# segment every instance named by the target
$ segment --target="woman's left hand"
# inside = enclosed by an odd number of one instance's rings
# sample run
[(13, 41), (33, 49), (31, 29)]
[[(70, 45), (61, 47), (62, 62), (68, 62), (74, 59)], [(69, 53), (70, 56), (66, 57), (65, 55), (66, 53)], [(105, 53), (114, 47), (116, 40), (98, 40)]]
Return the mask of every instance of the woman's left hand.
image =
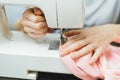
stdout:
[(113, 41), (118, 37), (118, 33), (120, 33), (120, 25), (119, 27), (115, 25), (111, 24), (109, 24), (107, 25), (97, 26), (89, 28), (85, 28), (80, 30), (72, 30), (65, 33), (64, 34), (68, 39), (68, 40), (64, 45), (60, 46), (60, 56), (64, 56), (70, 54), (72, 54), (72, 56), (71, 56), (73, 60), (76, 60), (82, 56), (83, 56), (91, 52), (95, 52), (94, 53), (89, 63), (92, 64), (97, 61), (97, 60), (100, 56), (105, 48)]

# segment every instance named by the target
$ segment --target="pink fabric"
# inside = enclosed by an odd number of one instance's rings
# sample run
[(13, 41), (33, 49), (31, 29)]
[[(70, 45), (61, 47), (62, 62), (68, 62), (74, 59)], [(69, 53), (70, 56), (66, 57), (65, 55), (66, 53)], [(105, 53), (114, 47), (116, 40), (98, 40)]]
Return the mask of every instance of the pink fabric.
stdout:
[(70, 55), (69, 55), (62, 57), (61, 58), (67, 68), (76, 76), (81, 79), (86, 80), (97, 80), (97, 78), (101, 78), (105, 80), (120, 80), (120, 49), (119, 47), (109, 46), (103, 53), (102, 55), (96, 63), (92, 65), (91, 66), (88, 62), (90, 59), (92, 55), (91, 53), (78, 59), (76, 62), (71, 59)]

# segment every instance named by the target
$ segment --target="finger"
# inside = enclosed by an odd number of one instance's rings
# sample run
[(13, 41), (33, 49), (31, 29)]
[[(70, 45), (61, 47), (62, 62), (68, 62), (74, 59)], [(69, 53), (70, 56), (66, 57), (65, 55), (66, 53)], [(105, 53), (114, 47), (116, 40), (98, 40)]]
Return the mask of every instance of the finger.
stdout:
[(96, 62), (102, 53), (105, 47), (102, 46), (97, 49), (96, 50), (91, 59), (89, 63), (92, 64)]
[[(31, 21), (36, 22), (45, 21), (45, 18), (42, 16), (36, 16), (34, 13), (32, 8), (31, 8), (27, 10), (23, 13), (24, 18), (25, 18)], [(42, 14), (42, 13), (43, 12), (39, 13)]]
[(67, 37), (69, 37), (75, 35), (80, 34), (80, 30), (71, 30), (66, 32), (63, 34)]
[(43, 29), (34, 29), (27, 26), (25, 28), (24, 26), (24, 31), (28, 33), (32, 33), (30, 32), (34, 33), (39, 34), (47, 32), (47, 27), (41, 28)]
[(63, 50), (60, 54), (61, 58), (62, 57), (74, 51), (76, 51), (76, 50), (81, 48), (89, 43), (89, 42), (85, 40), (82, 40), (78, 41), (72, 44)]
[(66, 38), (69, 40), (70, 40), (74, 39), (78, 37), (78, 35), (74, 35)]
[(23, 26), (28, 26), (34, 29), (40, 29), (48, 24), (45, 23), (47, 22), (43, 22), (35, 23), (24, 18), (21, 23)]
[(95, 50), (95, 44), (88, 44), (88, 45), (77, 51), (72, 53), (74, 55), (71, 55), (72, 59), (75, 60), (79, 59), (80, 57), (85, 55), (91, 52), (91, 50), (92, 52), (94, 48)]
[(77, 35), (75, 35), (68, 37), (67, 41), (68, 40), (65, 44), (64, 42), (64, 45), (60, 46), (60, 50), (62, 50), (69, 46), (73, 43), (77, 41), (79, 41), (85, 39), (85, 38), (86, 37), (81, 34)]
[(46, 33), (39, 34), (33, 33), (27, 33), (30, 37), (34, 38), (38, 38), (44, 36), (45, 36)]
[(68, 40), (64, 45), (60, 46), (61, 51), (62, 50), (69, 46), (75, 42), (79, 40), (85, 39), (84, 38), (84, 36), (80, 35), (76, 35), (69, 37)]
[(68, 40), (67, 42), (60, 46), (61, 51), (62, 50), (69, 46), (75, 42), (79, 40), (77, 39), (70, 39), (72, 40)]
[(35, 7), (33, 8), (34, 14), (39, 16), (43, 14), (43, 12), (39, 9), (41, 8)]

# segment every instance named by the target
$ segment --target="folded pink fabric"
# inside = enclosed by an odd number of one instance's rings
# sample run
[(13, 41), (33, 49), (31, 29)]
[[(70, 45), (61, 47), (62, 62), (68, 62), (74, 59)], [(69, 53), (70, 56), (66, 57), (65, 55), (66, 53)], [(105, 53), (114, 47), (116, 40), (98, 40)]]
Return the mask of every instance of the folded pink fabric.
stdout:
[(103, 53), (99, 59), (95, 64), (91, 65), (88, 62), (90, 59), (92, 55), (92, 53), (86, 55), (78, 59), (76, 62), (71, 59), (70, 55), (69, 55), (62, 57), (61, 58), (66, 67), (76, 76), (81, 79), (86, 80), (97, 80), (97, 78), (100, 78), (106, 80), (120, 80), (120, 48), (118, 47), (112, 46), (110, 45)]

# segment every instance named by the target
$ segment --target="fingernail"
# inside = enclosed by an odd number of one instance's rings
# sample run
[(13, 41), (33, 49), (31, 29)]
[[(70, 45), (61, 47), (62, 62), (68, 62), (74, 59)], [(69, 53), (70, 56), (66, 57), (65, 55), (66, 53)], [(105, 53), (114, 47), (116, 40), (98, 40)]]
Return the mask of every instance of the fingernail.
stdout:
[(92, 60), (90, 60), (89, 63), (91, 65), (95, 62)]
[(61, 58), (62, 57), (64, 56), (64, 52), (62, 50), (60, 53)]
[(90, 60), (89, 62), (90, 66), (92, 63)]
[(72, 52), (74, 53), (71, 53), (71, 58), (74, 60), (76, 60), (77, 57), (76, 52)]

